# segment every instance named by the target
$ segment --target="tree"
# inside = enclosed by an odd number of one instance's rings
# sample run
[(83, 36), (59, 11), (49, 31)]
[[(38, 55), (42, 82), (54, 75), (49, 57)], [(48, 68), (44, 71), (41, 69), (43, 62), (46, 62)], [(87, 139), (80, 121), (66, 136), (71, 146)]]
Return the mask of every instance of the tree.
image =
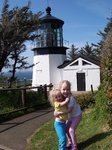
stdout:
[(112, 129), (112, 28), (108, 33), (106, 39), (105, 37), (105, 41), (104, 41), (102, 46), (101, 61), (101, 68), (102, 82), (102, 86), (101, 86), (104, 91), (105, 95), (106, 95), (107, 107), (109, 114), (110, 114), (108, 124), (109, 122), (109, 125)]
[(92, 45), (94, 50), (95, 56), (97, 59), (98, 60), (102, 59), (101, 58), (101, 50), (98, 45), (99, 44), (93, 44), (92, 42), (91, 46)]
[(70, 49), (67, 55), (67, 58), (72, 61), (73, 59), (74, 61), (74, 59), (78, 53), (78, 48), (75, 47), (74, 44), (72, 44)]
[(108, 34), (102, 46), (101, 61), (101, 66), (102, 78), (103, 83), (104, 81), (104, 86), (106, 89), (106, 91), (108, 87), (111, 87), (112, 89), (112, 31), (111, 29), (108, 33)]
[(25, 51), (26, 48), (25, 45), (20, 45), (20, 47), (17, 46), (17, 50), (16, 48), (9, 56), (9, 59), (6, 61), (8, 62), (7, 67), (9, 67), (10, 68), (9, 73), (10, 71), (12, 75), (11, 76), (9, 82), (9, 87), (13, 86), (12, 85), (12, 82), (17, 78), (15, 76), (17, 68), (18, 69), (22, 69), (28, 67), (29, 64), (28, 64), (26, 60), (28, 58), (20, 55), (20, 54)]
[(98, 57), (97, 51), (96, 47), (95, 49), (93, 45), (89, 45), (88, 42), (87, 42), (84, 48), (83, 46), (79, 52), (80, 54), (88, 57), (93, 59), (97, 59)]
[(103, 45), (102, 44), (106, 39), (107, 36), (109, 32), (112, 28), (112, 17), (108, 18), (107, 17), (108, 21), (106, 27), (105, 27), (103, 32), (101, 31), (99, 31), (98, 35), (102, 36), (101, 37), (101, 42), (100, 40), (99, 45)]
[(19, 50), (19, 49), (24, 42), (28, 40), (34, 40), (34, 39), (39, 36), (35, 34), (36, 29), (38, 29), (39, 25), (39, 17), (41, 16), (41, 12), (36, 13), (38, 14), (33, 14), (29, 7), (30, 7), (29, 2), (28, 5), (21, 8), (16, 7), (11, 10), (9, 10), (9, 7), (8, 2), (9, 1), (5, 0), (2, 10), (2, 13), (0, 19), (0, 71), (1, 73), (2, 69), (5, 65), (7, 61), (8, 56), (12, 53), (15, 53), (15, 50)]
[(99, 31), (98, 35), (101, 37), (100, 43), (99, 41), (97, 44), (93, 44), (97, 49), (98, 55), (100, 60), (101, 57), (99, 56), (101, 56), (103, 43), (106, 39), (107, 36), (109, 32), (112, 28), (112, 17), (106, 19), (108, 20), (106, 27), (105, 26), (104, 31)]

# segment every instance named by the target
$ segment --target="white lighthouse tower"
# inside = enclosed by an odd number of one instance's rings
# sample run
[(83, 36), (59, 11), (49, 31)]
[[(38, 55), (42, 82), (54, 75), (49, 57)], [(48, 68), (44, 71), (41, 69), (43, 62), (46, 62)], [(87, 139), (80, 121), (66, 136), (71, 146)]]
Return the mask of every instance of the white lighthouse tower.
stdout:
[(47, 85), (51, 83), (54, 85), (57, 85), (62, 78), (62, 74), (60, 69), (57, 67), (61, 64), (66, 60), (66, 50), (67, 48), (63, 46), (63, 28), (64, 21), (61, 20), (51, 15), (51, 8), (49, 7), (47, 7), (45, 16), (41, 18), (40, 26), (37, 32), (39, 36), (37, 39), (36, 44), (36, 48), (33, 49), (34, 53), (34, 62), (32, 81), (32, 86), (37, 86), (47, 84)]

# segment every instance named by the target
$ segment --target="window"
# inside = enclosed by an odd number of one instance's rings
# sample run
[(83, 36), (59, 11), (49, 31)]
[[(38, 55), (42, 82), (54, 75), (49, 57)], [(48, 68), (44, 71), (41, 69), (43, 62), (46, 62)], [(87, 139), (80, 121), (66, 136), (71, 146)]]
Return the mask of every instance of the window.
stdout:
[(75, 62), (69, 66), (74, 66), (78, 65), (78, 61)]
[(91, 64), (85, 61), (82, 61), (82, 65), (91, 65)]

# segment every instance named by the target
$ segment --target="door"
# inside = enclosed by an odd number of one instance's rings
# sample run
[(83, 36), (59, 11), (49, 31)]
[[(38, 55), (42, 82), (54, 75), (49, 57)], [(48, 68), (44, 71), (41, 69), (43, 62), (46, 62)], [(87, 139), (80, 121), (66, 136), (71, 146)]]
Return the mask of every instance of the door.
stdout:
[(77, 73), (77, 91), (85, 91), (85, 86), (86, 88), (85, 83), (85, 73)]

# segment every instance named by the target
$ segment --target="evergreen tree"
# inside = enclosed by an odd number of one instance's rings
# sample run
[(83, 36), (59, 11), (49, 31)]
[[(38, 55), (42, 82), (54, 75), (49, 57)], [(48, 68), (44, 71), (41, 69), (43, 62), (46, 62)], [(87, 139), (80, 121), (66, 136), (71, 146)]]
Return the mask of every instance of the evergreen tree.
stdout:
[(107, 37), (106, 37), (104, 42), (103, 43), (102, 47), (101, 60), (101, 68), (102, 82), (102, 86), (101, 86), (104, 91), (105, 95), (106, 93), (107, 101), (107, 105), (108, 111), (110, 115), (108, 123), (109, 123), (110, 127), (112, 127), (112, 30), (110, 30), (107, 35)]
[(28, 58), (21, 55), (20, 54), (24, 52), (26, 48), (25, 45), (20, 45), (20, 47), (17, 46), (17, 50), (16, 48), (9, 56), (8, 63), (8, 67), (10, 68), (9, 72), (12, 74), (9, 81), (9, 87), (13, 86), (12, 85), (12, 82), (17, 78), (15, 76), (17, 68), (19, 71), (19, 69), (23, 69), (29, 66), (29, 65), (26, 60)]
[(97, 49), (98, 50), (99, 60), (101, 58), (100, 55), (101, 57), (103, 43), (105, 40), (109, 32), (112, 28), (112, 17), (108, 18), (107, 17), (108, 21), (106, 27), (105, 26), (104, 31), (99, 31), (98, 35), (101, 37), (100, 43), (99, 41), (97, 44), (93, 44)]
[(111, 87), (112, 89), (112, 31), (111, 29), (108, 33), (108, 34), (102, 46), (101, 61), (101, 68), (102, 78), (102, 82), (104, 83), (104, 87), (107, 91), (108, 87)]
[(106, 27), (105, 27), (103, 32), (101, 31), (97, 34), (101, 36), (101, 41), (97, 44), (101, 45), (102, 45), (102, 44), (105, 40), (109, 32), (112, 28), (112, 16), (111, 18), (107, 18), (108, 20)]
[(74, 60), (74, 59), (78, 53), (78, 48), (75, 47), (74, 44), (72, 44), (70, 49), (67, 55), (67, 57), (70, 61)]
[[(13, 53), (13, 54), (15, 53), (14, 51), (19, 49), (27, 40), (32, 40), (37, 37), (39, 36), (37, 34), (36, 36), (35, 30), (38, 29), (39, 25), (39, 17), (41, 16), (41, 12), (36, 13), (38, 14), (33, 14), (29, 7), (30, 7), (29, 2), (28, 5), (21, 8), (16, 7), (11, 10), (9, 10), (9, 7), (8, 2), (9, 1), (5, 0), (2, 10), (2, 13), (0, 19), (0, 71), (1, 73), (2, 69), (5, 65), (7, 61), (8, 56)], [(21, 52), (21, 49), (20, 50)]]
[(89, 45), (88, 42), (87, 42), (85, 46), (81, 48), (81, 50), (79, 52), (80, 54), (88, 57), (94, 59), (98, 59), (97, 49), (96, 48), (95, 49), (93, 45)]

